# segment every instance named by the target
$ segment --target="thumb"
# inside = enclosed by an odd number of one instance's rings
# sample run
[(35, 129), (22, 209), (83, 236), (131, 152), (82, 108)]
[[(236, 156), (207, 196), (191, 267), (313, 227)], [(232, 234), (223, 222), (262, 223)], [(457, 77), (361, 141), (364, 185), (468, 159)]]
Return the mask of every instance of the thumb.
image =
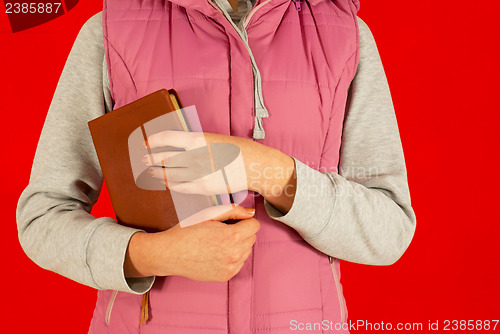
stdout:
[(222, 222), (231, 219), (248, 219), (253, 217), (254, 213), (254, 209), (250, 208), (245, 208), (241, 206), (233, 204), (224, 204), (210, 207), (196, 213), (180, 222), (180, 227), (184, 227), (200, 223), (206, 221), (217, 221)]
[(248, 208), (238, 205), (237, 204), (234, 208), (232, 204), (227, 204), (229, 205), (221, 205), (221, 207), (225, 207), (226, 211), (219, 215), (209, 220), (224, 221), (231, 219), (239, 220), (240, 219), (246, 219), (250, 218), (254, 216), (255, 210), (254, 208)]

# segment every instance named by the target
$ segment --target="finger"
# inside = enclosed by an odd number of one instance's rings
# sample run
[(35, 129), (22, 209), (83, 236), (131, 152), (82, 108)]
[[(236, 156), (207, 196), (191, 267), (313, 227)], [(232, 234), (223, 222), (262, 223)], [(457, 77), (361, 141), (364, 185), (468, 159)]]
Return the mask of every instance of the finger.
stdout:
[(175, 182), (168, 180), (168, 183), (163, 180), (159, 181), (166, 186), (170, 190), (176, 192), (187, 194), (193, 194), (209, 196), (216, 195), (223, 192), (217, 192), (214, 188), (208, 189), (204, 187), (203, 183), (198, 180), (185, 182)]
[(169, 190), (186, 194), (201, 194), (197, 190), (199, 189), (199, 185), (193, 182), (175, 182), (171, 181), (165, 182), (165, 180), (161, 180), (161, 184), (162, 183), (169, 188)]
[(160, 182), (164, 185), (171, 191), (186, 194), (193, 194), (210, 196), (211, 195), (216, 195), (216, 193), (206, 193), (208, 192), (202, 190), (200, 184), (199, 184), (195, 182), (178, 182), (168, 181), (168, 183), (164, 180), (160, 180)]
[(147, 173), (152, 177), (165, 180), (166, 178), (167, 183), (172, 182), (188, 182), (193, 181), (200, 178), (200, 174), (205, 174), (194, 168), (186, 167), (160, 167), (152, 166), (148, 168)]
[(219, 207), (226, 207), (227, 211), (209, 220), (224, 221), (231, 219), (236, 219), (234, 220), (243, 219), (247, 219), (254, 216), (254, 209), (252, 208), (246, 208), (242, 206), (234, 204), (228, 204), (224, 205), (220, 205)]
[(178, 167), (184, 167), (186, 166), (172, 164), (168, 159), (172, 158), (174, 156), (186, 152), (184, 151), (168, 151), (164, 152), (148, 154), (147, 154), (142, 158), (142, 162), (145, 164), (149, 166), (157, 166)]
[(147, 139), (147, 143), (150, 148), (166, 146), (170, 146), (187, 149), (186, 150), (194, 148), (201, 147), (206, 145), (204, 137), (202, 132), (189, 132), (183, 131), (167, 130), (150, 135)]
[(147, 169), (147, 172), (150, 176), (158, 179), (167, 180), (169, 170), (172, 169), (182, 169), (180, 168), (176, 168), (164, 167), (166, 168), (160, 167), (152, 166)]
[(241, 261), (241, 263), (239, 263), (234, 272), (233, 277), (237, 274), (238, 274), (240, 270), (241, 270), (245, 263), (245, 261)]
[[(248, 218), (253, 216), (253, 212), (248, 212), (244, 208), (239, 206), (235, 204), (225, 204), (221, 205), (217, 205), (209, 207), (198, 212), (179, 222), (181, 227), (185, 227), (203, 222), (215, 222), (219, 223), (225, 221), (229, 219), (243, 219)], [(229, 226), (224, 224), (225, 227)]]
[(258, 220), (254, 218), (249, 218), (251, 219), (244, 219), (237, 222), (231, 225), (230, 226), (240, 232), (244, 238), (244, 239), (253, 234), (256, 234), (257, 232), (260, 228), (260, 224)]
[(160, 181), (171, 190), (188, 194), (194, 194), (205, 195), (209, 196), (219, 194), (224, 194), (239, 191), (245, 188), (229, 188), (225, 181), (223, 176), (220, 172), (216, 172), (196, 179), (191, 181), (178, 182), (169, 178), (165, 181), (164, 179)]

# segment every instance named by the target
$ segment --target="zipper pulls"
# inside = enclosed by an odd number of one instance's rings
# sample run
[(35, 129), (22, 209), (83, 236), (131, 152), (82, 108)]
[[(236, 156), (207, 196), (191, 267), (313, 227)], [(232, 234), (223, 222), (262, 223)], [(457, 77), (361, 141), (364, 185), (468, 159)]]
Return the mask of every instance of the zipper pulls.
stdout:
[(142, 304), (141, 308), (140, 321), (140, 325), (148, 321), (149, 319), (149, 294), (150, 290), (147, 291), (147, 292), (143, 294)]
[(300, 1), (302, 0), (292, 0), (295, 4), (296, 10), (299, 11), (301, 10), (301, 6)]

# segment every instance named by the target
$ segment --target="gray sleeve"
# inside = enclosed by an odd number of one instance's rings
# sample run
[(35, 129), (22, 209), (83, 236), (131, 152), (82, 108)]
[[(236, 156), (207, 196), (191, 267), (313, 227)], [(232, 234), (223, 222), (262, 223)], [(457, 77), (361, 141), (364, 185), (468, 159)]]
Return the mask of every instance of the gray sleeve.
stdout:
[(350, 88), (345, 115), (338, 173), (328, 172), (322, 173), (310, 167), (293, 157), (296, 169), (297, 185), (293, 205), (285, 216), (265, 199), (264, 203), (269, 216), (295, 229), (311, 245), (327, 255), (352, 262), (375, 265), (389, 265), (397, 261), (408, 247), (413, 237), (416, 225), (416, 218), (411, 205), (404, 158), (397, 122), (388, 84), (373, 36), (365, 23), (358, 18), (360, 33), (360, 56), (358, 69)]
[(96, 289), (108, 289), (140, 294), (149, 291), (156, 277), (136, 278), (125, 278), (123, 266), (130, 237), (139, 230), (120, 225), (110, 217), (95, 218), (90, 213), (102, 189), (103, 178), (93, 144), (87, 122), (104, 114), (106, 108), (111, 108), (109, 92), (106, 88), (103, 67), (104, 51), (101, 12), (86, 22), (77, 36), (60, 78), (43, 126), (33, 162), (29, 183), (19, 198), (16, 215), (19, 241), (27, 256), (41, 267)]

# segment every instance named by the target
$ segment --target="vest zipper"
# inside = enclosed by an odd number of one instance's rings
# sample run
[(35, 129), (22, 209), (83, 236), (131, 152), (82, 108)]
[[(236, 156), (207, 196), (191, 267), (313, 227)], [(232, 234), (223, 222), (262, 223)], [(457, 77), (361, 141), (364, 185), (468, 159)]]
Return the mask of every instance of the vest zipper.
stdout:
[(334, 263), (334, 259), (332, 257), (328, 256), (330, 264), (331, 265), (335, 283), (337, 291), (337, 294), (339, 302), (341, 314), (341, 322), (343, 325), (346, 321), (345, 316), (345, 305), (341, 290), (340, 281), (338, 277), (337, 270), (335, 267)]
[(105, 316), (105, 321), (106, 325), (109, 325), (110, 321), (110, 315), (118, 292), (119, 291), (115, 290), (113, 291), (108, 304)]
[(301, 10), (301, 6), (300, 1), (302, 0), (292, 0), (295, 4), (296, 10), (299, 11)]

